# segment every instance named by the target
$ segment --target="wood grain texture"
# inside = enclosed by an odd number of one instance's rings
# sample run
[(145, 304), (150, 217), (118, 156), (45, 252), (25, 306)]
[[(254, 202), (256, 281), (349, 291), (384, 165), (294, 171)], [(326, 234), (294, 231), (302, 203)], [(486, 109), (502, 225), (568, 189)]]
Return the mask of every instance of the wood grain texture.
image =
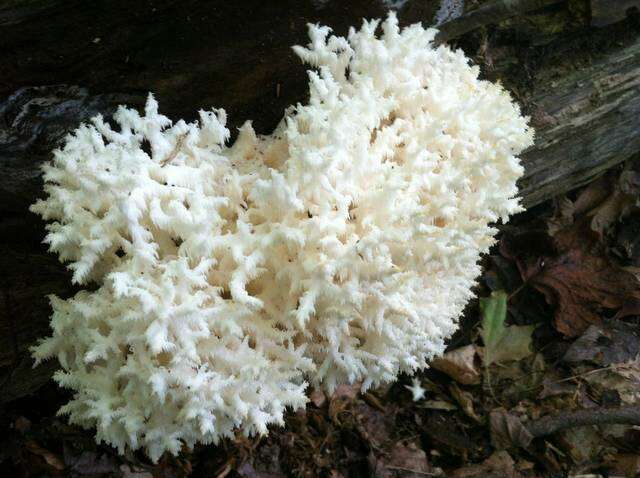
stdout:
[(543, 71), (529, 100), (533, 107), (533, 121), (537, 131), (535, 146), (521, 156), (526, 172), (520, 184), (524, 205), (531, 206), (585, 184), (604, 171), (640, 153), (640, 38), (631, 44), (605, 56), (587, 67), (572, 71), (561, 77), (556, 77)]

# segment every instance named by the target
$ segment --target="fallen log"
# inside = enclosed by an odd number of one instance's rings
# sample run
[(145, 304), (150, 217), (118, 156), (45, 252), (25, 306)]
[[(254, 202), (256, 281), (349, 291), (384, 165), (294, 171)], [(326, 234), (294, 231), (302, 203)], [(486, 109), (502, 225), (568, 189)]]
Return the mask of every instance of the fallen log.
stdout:
[[(203, 60), (196, 69), (185, 72), (169, 67), (148, 72), (128, 71), (123, 76), (121, 93), (113, 93), (120, 85), (95, 86), (86, 75), (75, 76), (92, 88), (64, 85), (14, 90), (0, 102), (0, 269), (3, 273), (0, 283), (0, 404), (34, 392), (50, 378), (54, 363), (33, 369), (28, 349), (38, 338), (47, 334), (50, 311), (46, 295), (54, 293), (68, 298), (76, 291), (70, 284), (70, 276), (54, 255), (48, 254), (41, 243), (44, 233), (43, 223), (28, 211), (28, 206), (42, 194), (38, 168), (67, 132), (97, 113), (109, 116), (118, 104), (142, 106), (147, 90), (157, 91), (169, 114), (175, 117), (186, 109), (194, 111), (201, 107), (230, 105), (234, 126), (248, 118), (256, 118), (258, 126), (272, 124), (281, 114), (282, 106), (300, 101), (306, 82), (303, 68), (276, 48), (270, 53), (261, 43), (260, 29), (275, 27), (262, 25), (260, 15), (247, 18), (247, 27), (236, 30), (234, 42), (227, 40), (226, 49), (236, 47), (249, 58), (215, 53), (224, 49), (219, 44), (183, 43), (177, 51), (154, 53), (170, 66), (176, 56)], [(570, 68), (560, 73), (555, 69), (539, 69), (535, 86), (520, 99), (530, 113), (537, 132), (536, 144), (521, 157), (527, 173), (520, 183), (524, 205), (533, 206), (588, 182), (604, 171), (640, 153), (640, 38), (608, 51), (582, 67)], [(68, 59), (47, 77), (30, 75), (29, 71), (41, 72), (31, 66), (15, 81), (60, 83), (70, 79), (65, 69)], [(82, 57), (88, 47), (79, 45), (77, 54), (69, 45), (69, 56), (78, 55), (77, 62), (96, 62), (113, 56), (117, 46), (112, 45), (101, 55), (93, 52)], [(149, 40), (149, 27), (133, 16), (126, 28), (139, 31), (139, 42), (126, 45), (133, 51)], [(170, 13), (171, 23), (154, 23), (154, 38), (180, 30)], [(65, 20), (83, 24), (88, 14), (79, 8), (60, 21), (59, 29), (67, 28)], [(30, 24), (33, 29), (46, 19), (39, 14), (22, 22), (14, 16), (8, 24)], [(340, 23), (356, 23), (363, 13), (356, 9), (349, 19), (341, 15)], [(106, 62), (101, 71), (109, 78), (111, 65)], [(239, 86), (229, 87), (229, 78), (236, 78)], [(304, 41), (304, 32), (298, 31), (296, 41)], [(380, 16), (380, 11), (372, 10), (366, 16)], [(173, 97), (173, 102), (164, 103), (162, 96)], [(129, 34), (123, 42), (130, 41), (137, 36)], [(4, 75), (4, 86), (13, 84)], [(185, 82), (194, 86), (185, 93)], [(291, 32), (287, 31), (285, 41), (290, 42)], [(212, 91), (217, 102), (210, 105)], [(20, 37), (14, 30), (12, 39)]]
[(632, 43), (597, 60), (587, 67), (571, 71), (560, 77), (554, 77), (552, 73), (539, 72), (537, 84), (527, 101), (533, 106), (532, 119), (537, 131), (535, 145), (521, 157), (526, 173), (520, 183), (521, 195), (526, 206), (532, 206), (576, 188), (587, 183), (606, 170), (640, 153), (640, 37)]

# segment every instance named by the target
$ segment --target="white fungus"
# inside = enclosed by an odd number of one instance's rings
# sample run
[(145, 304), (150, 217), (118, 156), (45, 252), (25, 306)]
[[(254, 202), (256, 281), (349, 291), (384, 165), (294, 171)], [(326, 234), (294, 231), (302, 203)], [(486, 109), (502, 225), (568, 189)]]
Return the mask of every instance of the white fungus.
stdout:
[(420, 381), (417, 377), (413, 377), (411, 386), (405, 384), (405, 388), (411, 391), (413, 401), (416, 402), (424, 399), (426, 391), (422, 386)]
[(392, 12), (376, 37), (377, 21), (364, 22), (360, 30), (351, 29), (347, 38), (331, 36), (329, 27), (311, 25), (309, 46), (293, 49), (311, 67), (308, 104), (290, 108), (273, 134), (259, 137), (247, 122), (232, 147), (224, 144), (229, 137), (224, 110), (201, 111), (198, 123), (172, 122), (158, 113), (156, 100), (150, 95), (143, 115), (122, 106), (114, 116), (115, 130), (98, 117), (79, 127), (44, 169), (46, 197), (31, 208), (49, 222), (46, 243), (71, 267), (76, 284), (96, 284), (66, 301), (52, 296), (52, 335), (33, 349), (37, 361), (56, 356), (62, 368), (54, 379), (76, 393), (62, 411), (76, 424), (97, 429), (96, 439), (119, 447), (144, 448), (154, 461), (166, 450), (177, 454), (184, 444), (215, 442), (240, 430), (247, 435), (267, 433), (268, 424), (282, 424), (285, 407), (304, 407), (306, 380), (331, 392), (338, 384), (362, 381), (362, 389), (394, 380), (401, 371), (412, 374), (444, 351), (444, 340), (453, 333), (480, 270), (477, 259), (492, 245), (495, 229), (489, 224), (520, 210), (515, 181), (524, 173), (516, 155), (532, 143), (533, 132), (501, 86), (477, 79), (479, 72), (460, 51), (431, 45), (436, 31), (416, 24), (401, 30)]

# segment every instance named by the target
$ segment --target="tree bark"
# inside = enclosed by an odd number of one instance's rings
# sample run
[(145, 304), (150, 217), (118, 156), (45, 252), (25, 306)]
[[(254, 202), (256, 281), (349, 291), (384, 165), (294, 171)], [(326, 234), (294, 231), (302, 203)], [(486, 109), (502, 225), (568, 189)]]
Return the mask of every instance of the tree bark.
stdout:
[[(285, 105), (303, 101), (307, 83), (304, 69), (290, 53), (290, 44), (306, 43), (305, 22), (318, 21), (337, 26), (336, 31), (343, 35), (347, 25), (360, 23), (358, 18), (382, 16), (385, 10), (368, 2), (355, 2), (347, 14), (340, 8), (316, 11), (304, 1), (284, 9), (267, 22), (259, 9), (238, 12), (225, 1), (216, 9), (191, 0), (154, 2), (154, 11), (146, 12), (126, 1), (112, 17), (93, 10), (83, 2), (59, 2), (47, 0), (42, 8), (29, 11), (29, 2), (18, 12), (0, 7), (0, 73), (0, 271), (0, 404), (32, 393), (50, 378), (55, 362), (33, 368), (28, 350), (38, 338), (47, 335), (50, 311), (46, 296), (53, 293), (67, 298), (75, 292), (66, 269), (41, 245), (45, 225), (27, 209), (42, 193), (39, 166), (67, 133), (98, 112), (108, 117), (118, 104), (143, 105), (147, 90), (156, 92), (165, 111), (174, 118), (212, 106), (224, 106), (230, 113), (232, 130), (246, 118), (254, 118), (259, 132), (273, 128)], [(530, 112), (537, 134), (535, 146), (521, 156), (526, 172), (520, 183), (524, 205), (532, 206), (591, 181), (596, 175), (640, 153), (640, 38), (612, 49), (579, 67), (539, 69), (534, 86), (518, 98)], [(55, 85), (21, 89), (24, 85)], [(110, 30), (95, 30), (106, 25)], [(271, 43), (265, 46), (265, 34)]]
[(555, 77), (554, 72), (540, 71), (538, 81), (528, 100), (533, 107), (532, 119), (536, 129), (536, 144), (521, 157), (526, 172), (520, 183), (521, 195), (526, 206), (532, 206), (585, 184), (606, 170), (640, 153), (640, 37), (631, 44), (607, 55), (584, 68), (569, 71), (560, 77)]

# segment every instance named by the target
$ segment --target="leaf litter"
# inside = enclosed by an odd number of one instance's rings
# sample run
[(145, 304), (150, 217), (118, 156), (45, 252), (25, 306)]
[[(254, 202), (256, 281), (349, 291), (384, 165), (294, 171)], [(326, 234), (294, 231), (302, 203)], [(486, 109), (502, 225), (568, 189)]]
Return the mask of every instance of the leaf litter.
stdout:
[(414, 378), (403, 376), (397, 383), (362, 393), (359, 384), (340, 386), (331, 397), (319, 390), (310, 390), (308, 409), (285, 416), (286, 427), (271, 429), (269, 437), (248, 440), (240, 435), (214, 446), (200, 446), (154, 465), (136, 453), (121, 457), (108, 447), (94, 444), (91, 435), (54, 418), (34, 414), (28, 403), (6, 410), (8, 431), (2, 443), (0, 459), (14, 476), (66, 476), (146, 478), (201, 476), (244, 478), (319, 477), (339, 478), (358, 477), (410, 478), (425, 477), (479, 477), (613, 476), (636, 477), (640, 471), (640, 425), (604, 422), (540, 433), (540, 423), (549, 419), (557, 421), (579, 410), (595, 412), (640, 406), (640, 290), (635, 267), (640, 266), (640, 242), (630, 231), (640, 231), (640, 215), (637, 209), (637, 173), (629, 166), (616, 175), (608, 174), (571, 196), (557, 201), (555, 207), (503, 227), (500, 242), (488, 258), (477, 292), (480, 299), (467, 308), (460, 331), (453, 337), (447, 352)]

